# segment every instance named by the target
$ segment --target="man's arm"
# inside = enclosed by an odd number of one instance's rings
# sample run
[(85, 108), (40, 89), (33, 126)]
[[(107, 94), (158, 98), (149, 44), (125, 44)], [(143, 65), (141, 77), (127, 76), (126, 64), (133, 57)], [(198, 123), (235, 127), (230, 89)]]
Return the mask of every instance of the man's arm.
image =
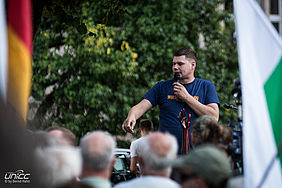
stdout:
[(219, 109), (218, 104), (214, 103), (212, 103), (205, 105), (201, 103), (192, 97), (185, 88), (182, 84), (174, 82), (174, 91), (175, 95), (189, 106), (196, 114), (200, 116), (205, 115), (209, 115), (213, 117), (218, 121), (219, 117)]
[(134, 174), (138, 174), (139, 172), (136, 165), (137, 163), (138, 156), (137, 158), (137, 156), (135, 157), (131, 157), (130, 162), (130, 171), (134, 173)]
[(153, 107), (150, 101), (146, 99), (144, 99), (136, 105), (131, 108), (126, 119), (123, 123), (122, 125), (122, 129), (126, 132), (134, 133), (134, 129), (136, 122), (137, 118), (138, 119), (146, 112)]
[(200, 116), (205, 115), (209, 115), (213, 117), (218, 121), (219, 119), (219, 109), (218, 104), (214, 103), (212, 103), (205, 105), (196, 100), (190, 95), (192, 97), (189, 99), (184, 100), (196, 114)]

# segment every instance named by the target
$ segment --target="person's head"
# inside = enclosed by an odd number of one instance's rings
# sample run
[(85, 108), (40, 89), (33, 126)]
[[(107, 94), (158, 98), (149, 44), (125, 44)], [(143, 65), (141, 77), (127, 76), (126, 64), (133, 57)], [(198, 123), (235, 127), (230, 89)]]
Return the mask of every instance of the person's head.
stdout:
[(225, 151), (230, 155), (232, 154), (232, 150), (233, 148), (231, 147), (233, 143), (233, 132), (231, 128), (225, 125), (221, 124), (219, 124), (220, 136), (221, 134), (220, 138), (219, 147)]
[(139, 127), (139, 131), (140, 131), (142, 136), (147, 135), (148, 133), (153, 131), (154, 130), (152, 121), (148, 119), (142, 119), (141, 121), (140, 119)]
[(93, 131), (82, 138), (80, 142), (80, 146), (82, 155), (83, 163), (83, 170), (85, 173), (92, 174), (105, 174), (106, 172), (106, 178), (109, 178), (112, 167), (113, 167), (116, 160), (114, 156), (114, 151), (116, 146), (116, 142), (113, 138), (108, 132), (100, 131)]
[(49, 147), (41, 148), (37, 148), (35, 153), (37, 166), (39, 167), (39, 172), (40, 176), (39, 180), (47, 187), (52, 187), (59, 186), (74, 180), (80, 175), (82, 168), (82, 161), (81, 156), (79, 150), (71, 146), (54, 145)]
[(46, 131), (57, 139), (60, 144), (65, 145), (76, 146), (77, 144), (77, 140), (75, 134), (70, 130), (64, 127), (58, 126), (54, 125), (56, 126), (52, 126), (46, 129)]
[(141, 141), (138, 153), (139, 155), (139, 163), (141, 167), (142, 171), (144, 175), (156, 175), (168, 177), (170, 173), (171, 169), (171, 165), (167, 162), (176, 158), (177, 149), (178, 149), (176, 138), (168, 133), (155, 132), (153, 133), (152, 133), (147, 136)]
[(206, 143), (215, 144), (219, 141), (220, 133), (220, 132), (217, 121), (212, 116), (204, 115), (199, 117), (194, 121), (192, 128), (192, 133), (191, 135), (192, 143), (195, 147), (196, 146)]
[(195, 149), (189, 154), (181, 157), (174, 161), (173, 164), (174, 170), (173, 168), (172, 178), (176, 181), (183, 187), (195, 188), (196, 187), (221, 188), (225, 187), (229, 177), (231, 176), (231, 164), (229, 160), (226, 155), (222, 151), (215, 147), (211, 145), (202, 145)]
[(196, 61), (197, 61), (196, 57), (196, 53), (193, 49), (189, 48), (181, 48), (174, 53), (174, 57), (172, 62), (173, 66), (172, 67), (173, 73), (178, 72), (180, 73), (180, 81), (184, 81), (187, 80), (192, 81), (190, 80), (194, 78), (194, 73), (196, 66)]
[(48, 134), (48, 132), (39, 130), (38, 131), (34, 131), (32, 134), (32, 138), (37, 148), (44, 148), (57, 145), (59, 144), (57, 139), (52, 136), (53, 135)]
[(227, 147), (232, 144), (233, 138), (233, 132), (231, 128), (223, 124), (219, 124), (220, 131), (221, 135), (221, 138), (220, 143)]

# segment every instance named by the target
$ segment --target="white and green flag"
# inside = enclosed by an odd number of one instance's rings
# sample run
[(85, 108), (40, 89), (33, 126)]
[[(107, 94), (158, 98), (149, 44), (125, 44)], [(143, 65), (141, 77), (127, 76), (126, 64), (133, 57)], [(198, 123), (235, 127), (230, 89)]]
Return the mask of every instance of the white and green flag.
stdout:
[(260, 186), (271, 188), (282, 187), (282, 153), (277, 158), (279, 145), (282, 140), (282, 42), (281, 38), (264, 13), (255, 0), (234, 0), (234, 9), (236, 25), (236, 31), (238, 46), (239, 61), (241, 85), (242, 89), (243, 115), (243, 149), (244, 171), (244, 183), (246, 188), (251, 188)]

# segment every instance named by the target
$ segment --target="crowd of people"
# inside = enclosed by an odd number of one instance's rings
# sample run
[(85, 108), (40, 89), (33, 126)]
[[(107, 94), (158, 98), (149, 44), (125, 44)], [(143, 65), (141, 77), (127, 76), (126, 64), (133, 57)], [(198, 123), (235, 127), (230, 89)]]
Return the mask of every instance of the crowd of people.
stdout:
[[(52, 126), (45, 130), (37, 131), (23, 130), (21, 126), (12, 126), (8, 124), (23, 124), (6, 105), (1, 102), (0, 120), (4, 126), (0, 126), (1, 150), (3, 154), (0, 161), (6, 171), (4, 184), (15, 184), (8, 181), (25, 177), (25, 186), (44, 187), (88, 187), (97, 188), (156, 187), (213, 188), (236, 187), (242, 187), (242, 181), (231, 181), (233, 165), (228, 150), (232, 143), (232, 130), (228, 127), (218, 123), (219, 113), (219, 100), (214, 85), (209, 81), (193, 77), (196, 65), (196, 52), (189, 48), (182, 48), (175, 52), (171, 67), (176, 78), (170, 80), (159, 82), (144, 95), (141, 102), (132, 107), (122, 125), (124, 131), (134, 133), (134, 128), (138, 119), (151, 108), (158, 105), (160, 109), (160, 122), (157, 130), (153, 127), (153, 123), (147, 119), (140, 120), (139, 127), (141, 137), (130, 144), (130, 172), (136, 174), (136, 178), (113, 185), (111, 180), (112, 171), (117, 160), (115, 155), (116, 141), (113, 135), (103, 130), (93, 130), (82, 137), (79, 142), (75, 134), (64, 126)], [(18, 147), (19, 142), (25, 147)]]
[[(232, 161), (226, 150), (232, 143), (232, 132), (227, 126), (218, 124), (213, 117), (205, 115), (200, 117), (194, 122), (192, 132), (192, 142), (195, 147), (189, 154), (181, 155), (177, 155), (178, 147), (177, 140), (174, 136), (167, 132), (154, 131), (153, 124), (150, 120), (146, 119), (141, 120), (139, 124), (139, 129), (142, 137), (133, 142), (130, 149), (131, 155), (131, 159), (135, 158), (135, 162), (130, 164), (132, 173), (138, 174), (136, 178), (116, 184), (112, 184), (111, 177), (113, 168), (117, 159), (114, 152), (117, 145), (114, 136), (105, 131), (97, 130), (88, 133), (78, 141), (74, 133), (65, 127), (59, 126), (52, 126), (45, 130), (34, 131), (12, 128), (12, 126), (6, 126), (7, 130), (1, 130), (7, 133), (2, 135), (2, 140), (6, 139), (5, 144), (9, 144), (9, 147), (16, 146), (18, 141), (24, 143), (25, 147), (11, 151), (6, 151), (9, 157), (12, 151), (13, 156), (21, 156), (21, 161), (11, 169), (22, 167), (25, 172), (30, 174), (30, 184), (25, 184), (25, 186), (35, 185), (35, 187), (52, 187), (57, 188), (74, 187), (105, 188), (114, 187), (118, 188), (129, 187), (226, 187), (234, 187), (234, 183), (229, 185), (232, 174)], [(17, 140), (10, 138), (10, 143), (6, 140), (17, 133), (18, 131)], [(0, 160), (3, 164), (2, 158), (6, 158), (4, 152)], [(14, 159), (5, 159), (12, 163)], [(5, 168), (10, 169), (11, 165), (6, 165)], [(242, 186), (242, 182), (240, 182), (238, 187)], [(1, 129), (5, 128), (3, 125)]]

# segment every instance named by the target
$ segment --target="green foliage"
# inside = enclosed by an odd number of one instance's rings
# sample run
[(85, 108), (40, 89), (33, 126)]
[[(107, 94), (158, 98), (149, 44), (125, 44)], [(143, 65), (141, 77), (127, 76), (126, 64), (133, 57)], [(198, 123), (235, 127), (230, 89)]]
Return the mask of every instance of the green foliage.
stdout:
[[(233, 37), (234, 25), (231, 12), (219, 9), (219, 5), (225, 1), (218, 0), (182, 0), (144, 1), (103, 1), (83, 1), (75, 5), (75, 11), (72, 11), (73, 5), (67, 4), (54, 3), (44, 8), (41, 22), (34, 39), (33, 70), (33, 78), (32, 95), (42, 102), (35, 116), (35, 120), (28, 123), (32, 126), (44, 128), (56, 122), (69, 128), (80, 136), (91, 130), (98, 129), (107, 130), (113, 134), (121, 134), (121, 125), (131, 107), (140, 101), (142, 96), (158, 81), (172, 78), (172, 60), (174, 51), (185, 46), (194, 48), (198, 53), (197, 71), (195, 76), (210, 80), (215, 84), (221, 103), (232, 103), (231, 92), (234, 80), (238, 75), (236, 44)], [(153, 120), (154, 124), (158, 126), (158, 109), (155, 108), (143, 116)], [(231, 113), (221, 108), (221, 121), (226, 124)]]

